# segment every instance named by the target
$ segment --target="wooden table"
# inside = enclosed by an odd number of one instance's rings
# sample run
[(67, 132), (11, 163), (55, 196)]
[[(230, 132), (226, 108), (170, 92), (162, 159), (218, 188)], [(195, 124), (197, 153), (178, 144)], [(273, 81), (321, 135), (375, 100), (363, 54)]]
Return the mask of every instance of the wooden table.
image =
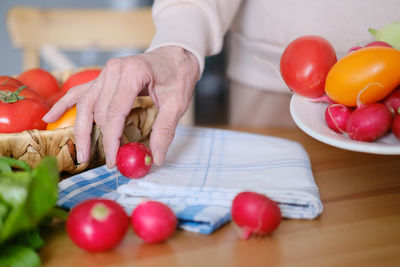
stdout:
[(280, 266), (400, 266), (400, 156), (376, 155), (347, 151), (331, 147), (309, 137), (297, 129), (261, 129), (235, 128), (238, 130), (283, 137), (299, 141), (309, 153), (316, 182), (319, 187), (324, 209), (321, 216), (314, 220), (284, 220), (278, 229), (271, 235), (261, 238), (254, 238), (246, 241), (240, 240), (232, 223), (228, 224), (211, 235), (201, 235), (180, 230), (167, 242), (160, 244), (144, 244), (131, 230), (120, 246), (111, 252), (93, 254), (82, 251), (71, 242), (65, 232), (63, 224), (59, 224), (48, 230), (45, 237), (47, 243), (39, 252), (45, 266), (189, 266)]

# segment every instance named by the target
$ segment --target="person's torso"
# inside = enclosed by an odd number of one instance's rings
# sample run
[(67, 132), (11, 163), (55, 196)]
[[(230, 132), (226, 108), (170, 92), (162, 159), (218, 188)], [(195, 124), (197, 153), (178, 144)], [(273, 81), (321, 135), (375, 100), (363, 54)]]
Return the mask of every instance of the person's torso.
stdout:
[(244, 0), (236, 15), (232, 25), (229, 41), (229, 48), (230, 52), (228, 74), (231, 79), (256, 87), (280, 91), (286, 89), (276, 72), (266, 61), (271, 63), (279, 69), (279, 59), (285, 47), (297, 37), (304, 35), (318, 35), (327, 39), (335, 48), (338, 58), (342, 57), (353, 46), (366, 44), (375, 38), (368, 32), (368, 28), (380, 29), (385, 25), (394, 21), (400, 21), (400, 0), (384, 0), (380, 1), (374, 0)]

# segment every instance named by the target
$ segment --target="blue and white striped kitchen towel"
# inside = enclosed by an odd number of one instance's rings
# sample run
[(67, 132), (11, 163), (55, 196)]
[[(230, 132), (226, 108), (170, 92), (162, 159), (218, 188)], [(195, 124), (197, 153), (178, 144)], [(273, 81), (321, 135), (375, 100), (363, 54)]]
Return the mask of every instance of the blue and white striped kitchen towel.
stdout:
[(136, 205), (146, 199), (161, 201), (168, 205), (172, 208), (179, 219), (179, 227), (186, 230), (206, 234), (211, 233), (230, 220), (230, 208), (232, 200), (237, 193), (244, 191), (252, 191), (264, 194), (279, 203), (283, 217), (299, 219), (314, 219), (322, 212), (323, 207), (319, 195), (318, 188), (314, 180), (308, 155), (299, 143), (285, 139), (261, 135), (209, 128), (179, 126), (172, 144), (167, 155), (165, 163), (160, 167), (153, 165), (149, 173), (143, 179), (129, 179), (123, 176), (115, 169), (108, 169), (103, 166), (81, 173), (60, 182), (59, 187), (59, 205), (66, 208), (70, 208), (83, 200), (94, 197), (101, 197), (113, 199), (120, 203), (126, 210), (130, 214)]

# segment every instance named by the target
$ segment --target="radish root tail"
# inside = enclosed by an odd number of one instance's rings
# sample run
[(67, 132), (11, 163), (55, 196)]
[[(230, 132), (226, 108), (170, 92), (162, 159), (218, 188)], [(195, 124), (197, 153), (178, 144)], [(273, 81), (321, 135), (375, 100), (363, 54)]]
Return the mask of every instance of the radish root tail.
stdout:
[(337, 129), (339, 129), (339, 130), (341, 133), (346, 135), (347, 133), (339, 127), (334, 118), (333, 119), (333, 115), (331, 113), (331, 108), (337, 106), (341, 106), (341, 104), (333, 104), (329, 106), (328, 107), (328, 113), (330, 117)]
[(260, 57), (255, 56), (255, 59), (260, 62), (265, 63), (266, 63), (271, 66), (271, 67), (278, 76), (282, 82), (286, 84), (281, 75), (280, 72), (276, 66), (271, 62), (267, 60), (259, 58)]
[(384, 87), (381, 83), (377, 82), (370, 82), (372, 83), (368, 83), (365, 87), (360, 90), (357, 96), (357, 107), (359, 107), (365, 103), (362, 103), (361, 99), (361, 95), (365, 92), (370, 88), (370, 86), (376, 85), (381, 87), (382, 88)]

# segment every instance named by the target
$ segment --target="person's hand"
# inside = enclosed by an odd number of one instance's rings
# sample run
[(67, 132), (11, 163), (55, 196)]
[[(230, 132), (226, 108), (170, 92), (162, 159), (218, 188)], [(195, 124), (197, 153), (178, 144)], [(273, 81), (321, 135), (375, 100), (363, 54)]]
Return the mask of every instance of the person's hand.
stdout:
[(117, 153), (120, 146), (120, 139), (122, 135), (126, 117), (129, 113), (138, 94), (143, 91), (148, 91), (159, 111), (153, 124), (150, 139), (150, 148), (153, 154), (155, 165), (162, 165), (168, 149), (173, 139), (178, 121), (188, 108), (199, 73), (198, 61), (193, 54), (179, 47), (163, 47), (147, 53), (121, 58), (113, 58), (108, 61), (98, 78), (91, 82), (70, 89), (51, 109), (42, 120), (49, 122), (54, 121), (62, 115), (64, 111), (76, 104), (77, 114), (74, 127), (74, 131), (77, 153), (77, 161), (80, 163), (88, 161), (90, 154), (90, 147), (92, 123), (94, 119), (103, 135), (103, 145), (106, 157), (106, 163), (109, 168), (114, 167)]

